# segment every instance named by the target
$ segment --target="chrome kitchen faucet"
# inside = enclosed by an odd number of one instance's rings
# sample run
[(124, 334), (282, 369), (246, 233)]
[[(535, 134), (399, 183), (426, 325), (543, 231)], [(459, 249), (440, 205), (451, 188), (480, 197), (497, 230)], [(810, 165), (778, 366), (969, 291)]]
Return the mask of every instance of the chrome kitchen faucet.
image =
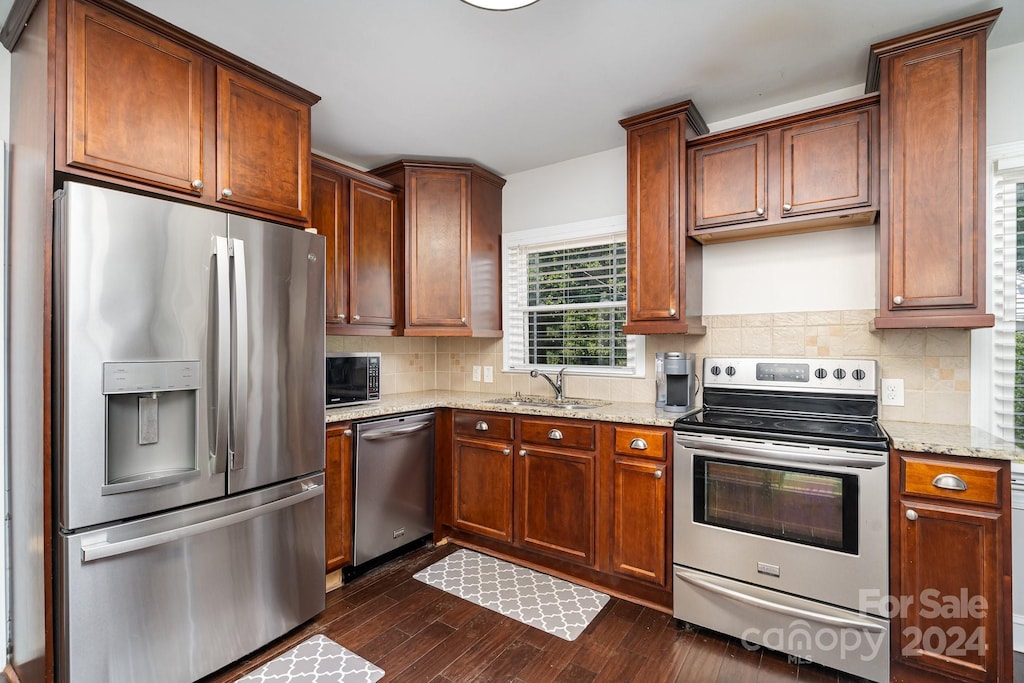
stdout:
[(566, 367), (562, 367), (557, 373), (555, 380), (552, 380), (550, 376), (547, 374), (534, 369), (530, 371), (530, 376), (535, 378), (540, 377), (544, 378), (551, 386), (555, 393), (555, 397), (557, 401), (563, 400), (563, 377)]

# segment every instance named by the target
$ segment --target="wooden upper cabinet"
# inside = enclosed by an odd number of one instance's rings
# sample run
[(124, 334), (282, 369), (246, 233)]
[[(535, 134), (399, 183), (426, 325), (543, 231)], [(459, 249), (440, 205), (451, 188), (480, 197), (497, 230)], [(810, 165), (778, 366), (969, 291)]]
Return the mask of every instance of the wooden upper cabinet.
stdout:
[(767, 220), (767, 135), (759, 134), (702, 147), (693, 152), (694, 230), (716, 225)]
[(623, 330), (628, 334), (704, 333), (700, 320), (701, 302), (702, 258), (700, 245), (687, 237), (685, 223), (686, 189), (685, 150), (687, 135), (706, 131), (706, 126), (691, 101), (687, 101), (620, 121), (627, 132), (627, 320)]
[(985, 310), (985, 98), (986, 36), (1001, 10), (993, 11), (872, 46), (867, 88), (878, 87), (881, 95), (882, 142), (889, 183), (883, 189), (883, 208), (880, 219), (882, 276), (879, 289), (879, 309), (875, 328), (930, 327), (991, 327), (995, 318)]
[(149, 183), (174, 191), (200, 196), (204, 181), (203, 148), (205, 131), (203, 106), (204, 59), (199, 53), (93, 5), (79, 2), (69, 3), (68, 37), (67, 140), (67, 165)]
[(326, 274), (326, 321), (328, 334), (357, 335), (393, 335), (398, 333), (399, 284), (398, 191), (388, 183), (355, 169), (321, 157), (314, 157), (312, 169), (311, 225), (326, 238), (327, 263)]
[(704, 244), (872, 224), (878, 214), (878, 95), (870, 96), (734, 130), (725, 131), (694, 140), (689, 151), (690, 186), (692, 193), (690, 235)]
[(410, 336), (501, 336), (501, 191), (505, 180), (478, 166), (466, 164), (402, 160), (370, 172), (402, 188), (405, 272), (404, 301), (405, 314), (403, 334)]
[(310, 198), (310, 107), (320, 98), (130, 5), (112, 0), (58, 0), (57, 6), (65, 20), (58, 22), (55, 170), (193, 200), (206, 205), (227, 204), (237, 213), (304, 226), (308, 223)]
[(308, 218), (309, 205), (310, 143), (310, 107), (243, 74), (217, 66), (217, 201), (297, 219)]

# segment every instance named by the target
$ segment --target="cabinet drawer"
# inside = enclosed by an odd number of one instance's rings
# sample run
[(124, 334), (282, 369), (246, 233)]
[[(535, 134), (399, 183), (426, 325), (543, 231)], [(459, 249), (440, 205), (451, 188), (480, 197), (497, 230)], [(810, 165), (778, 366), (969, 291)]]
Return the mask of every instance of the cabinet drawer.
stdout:
[(591, 422), (561, 421), (554, 419), (532, 419), (522, 418), (521, 423), (521, 442), (568, 448), (591, 450), (595, 449), (595, 426)]
[(615, 426), (614, 431), (614, 443), (615, 453), (629, 456), (664, 460), (666, 453), (667, 435), (666, 431), (657, 428), (625, 427)]
[(901, 456), (903, 472), (901, 484), (901, 492), (910, 495), (996, 506), (1000, 505), (1003, 473), (1004, 467), (977, 463), (959, 463), (906, 456)]
[(513, 417), (491, 413), (456, 411), (454, 415), (454, 432), (459, 435), (501, 440), (513, 440)]

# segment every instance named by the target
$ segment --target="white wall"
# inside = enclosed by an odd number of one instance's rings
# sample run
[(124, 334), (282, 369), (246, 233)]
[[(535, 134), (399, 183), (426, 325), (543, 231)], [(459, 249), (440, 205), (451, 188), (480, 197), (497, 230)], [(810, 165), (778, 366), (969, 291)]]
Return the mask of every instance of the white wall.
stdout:
[(1016, 142), (1024, 140), (1024, 89), (1021, 74), (1024, 74), (1024, 41), (987, 52), (987, 145), (995, 145)]
[[(3, 325), (4, 334), (0, 334), (0, 387), (4, 387), (0, 394), (0, 469), (0, 491), (3, 495), (0, 503), (5, 513), (0, 519), (6, 519), (7, 485), (5, 477), (7, 458), (7, 384), (6, 371), (7, 365), (6, 320)], [(6, 590), (9, 583), (7, 579), (8, 567), (7, 545), (5, 524), (0, 523), (0, 576), (2, 580), (0, 587), (0, 613), (2, 620), (0, 640), (4, 646), (0, 658), (0, 668), (6, 667), (8, 646), (7, 637), (7, 599)], [(11, 55), (6, 49), (0, 48), (0, 139), (5, 141), (9, 139), (10, 123), (10, 95)], [(0, 173), (0, 223), (6, 235), (7, 197), (6, 187), (7, 183), (6, 173)], [(6, 288), (8, 279), (8, 255), (4, 246), (0, 251), (2, 255), (2, 277), (0, 277), (0, 302), (6, 302), (7, 296)], [(0, 304), (0, 309), (6, 317), (6, 304)], [(5, 237), (0, 243), (1, 246), (7, 242)], [(6, 162), (1, 155), (0, 162)]]
[[(726, 314), (875, 308), (876, 286), (874, 228), (867, 227), (708, 246), (704, 248), (704, 314)], [(622, 147), (509, 176), (503, 194), (503, 228), (504, 232), (553, 226), (626, 213), (626, 147)], [(863, 87), (852, 87), (708, 125), (714, 132), (862, 96)]]

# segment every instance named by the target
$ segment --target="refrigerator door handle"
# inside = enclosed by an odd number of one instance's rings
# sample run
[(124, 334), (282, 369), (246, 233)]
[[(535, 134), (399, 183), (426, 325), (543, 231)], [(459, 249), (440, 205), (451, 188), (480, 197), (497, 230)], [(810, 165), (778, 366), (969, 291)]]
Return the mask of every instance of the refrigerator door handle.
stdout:
[(213, 236), (212, 252), (215, 258), (216, 278), (214, 292), (217, 315), (213, 323), (215, 339), (214, 364), (213, 372), (216, 384), (215, 394), (209, 392), (209, 401), (213, 404), (208, 407), (213, 418), (213, 435), (210, 453), (213, 473), (222, 473), (226, 471), (228, 444), (230, 372), (230, 320), (227, 313), (230, 309), (229, 271), (230, 267), (228, 238), (220, 236)]
[(233, 280), (234, 342), (234, 384), (232, 394), (232, 417), (229, 444), (231, 470), (238, 470), (245, 466), (247, 416), (249, 359), (248, 338), (248, 309), (244, 242), (239, 239), (231, 239), (233, 264), (232, 274)]
[(85, 563), (130, 553), (234, 525), (299, 503), (306, 500), (323, 494), (323, 487), (318, 484), (303, 484), (303, 490), (290, 496), (234, 513), (170, 530), (114, 542), (102, 542), (82, 546), (82, 562)]

